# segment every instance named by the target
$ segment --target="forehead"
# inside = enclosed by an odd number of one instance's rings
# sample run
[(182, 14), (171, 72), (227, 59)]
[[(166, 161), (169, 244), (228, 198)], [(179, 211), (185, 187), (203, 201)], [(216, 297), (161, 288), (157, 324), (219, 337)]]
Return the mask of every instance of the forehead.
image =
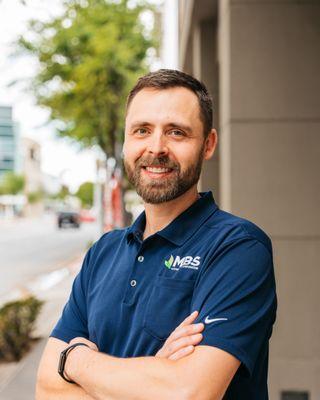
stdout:
[(163, 89), (145, 88), (138, 92), (132, 100), (127, 111), (126, 122), (127, 125), (133, 123), (137, 120), (142, 120), (149, 121), (152, 123), (168, 123), (173, 120), (180, 120), (192, 122), (196, 124), (201, 123), (200, 118), (200, 110), (198, 98), (195, 93), (188, 89), (183, 87), (175, 87), (173, 88)]

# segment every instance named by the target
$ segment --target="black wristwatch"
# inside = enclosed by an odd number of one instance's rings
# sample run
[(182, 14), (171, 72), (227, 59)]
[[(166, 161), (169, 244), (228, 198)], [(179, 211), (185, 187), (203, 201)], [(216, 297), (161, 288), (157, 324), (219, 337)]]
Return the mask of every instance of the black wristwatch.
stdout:
[(89, 347), (87, 344), (79, 342), (71, 345), (61, 352), (59, 361), (58, 370), (59, 375), (66, 381), (69, 383), (77, 383), (69, 379), (64, 375), (64, 371), (65, 365), (67, 358), (68, 355), (75, 347), (80, 346), (84, 346)]

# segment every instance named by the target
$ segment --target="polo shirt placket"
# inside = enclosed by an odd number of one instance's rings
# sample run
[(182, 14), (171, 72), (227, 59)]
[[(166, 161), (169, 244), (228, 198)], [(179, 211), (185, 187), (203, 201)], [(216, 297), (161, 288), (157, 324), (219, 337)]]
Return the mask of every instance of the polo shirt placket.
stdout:
[(133, 231), (131, 237), (127, 241), (129, 246), (132, 246), (132, 251), (137, 253), (134, 256), (134, 261), (132, 267), (132, 271), (129, 276), (127, 288), (123, 300), (124, 304), (129, 305), (133, 304), (136, 298), (140, 295), (143, 288), (143, 284), (146, 280), (148, 274), (150, 274), (150, 268), (152, 268), (152, 276), (157, 272), (149, 265), (148, 258), (144, 255), (148, 247), (148, 243), (156, 238), (151, 237), (144, 241), (142, 240), (142, 231)]

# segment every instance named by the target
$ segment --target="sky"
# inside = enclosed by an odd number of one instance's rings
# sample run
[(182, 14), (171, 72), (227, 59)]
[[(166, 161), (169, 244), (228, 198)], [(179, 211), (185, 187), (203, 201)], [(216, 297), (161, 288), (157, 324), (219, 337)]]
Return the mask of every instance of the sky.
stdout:
[(48, 116), (48, 111), (35, 105), (32, 95), (23, 90), (24, 84), (7, 87), (10, 82), (33, 76), (36, 70), (36, 62), (30, 56), (16, 57), (10, 56), (14, 49), (12, 42), (21, 34), (27, 32), (26, 22), (32, 18), (43, 20), (49, 19), (61, 12), (60, 0), (28, 0), (24, 6), (20, 0), (0, 0), (0, 106), (12, 106), (14, 120), (18, 123), (21, 136), (29, 137), (37, 141), (41, 146), (42, 172), (61, 178), (64, 184), (68, 185), (72, 191), (76, 190), (81, 183), (88, 180), (93, 182), (96, 177), (95, 169), (97, 152), (90, 150), (79, 150), (78, 144), (71, 144), (69, 140), (55, 137), (54, 129), (47, 124)]

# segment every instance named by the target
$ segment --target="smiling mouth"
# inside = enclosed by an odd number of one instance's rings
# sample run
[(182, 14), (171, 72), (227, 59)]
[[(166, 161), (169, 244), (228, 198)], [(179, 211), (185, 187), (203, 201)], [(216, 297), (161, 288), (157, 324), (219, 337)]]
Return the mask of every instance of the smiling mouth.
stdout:
[(143, 168), (147, 171), (153, 173), (167, 173), (172, 171), (172, 168), (156, 167), (152, 167), (144, 166)]
[(172, 168), (160, 167), (143, 166), (142, 168), (146, 173), (148, 175), (152, 177), (162, 177), (170, 174), (173, 170)]

